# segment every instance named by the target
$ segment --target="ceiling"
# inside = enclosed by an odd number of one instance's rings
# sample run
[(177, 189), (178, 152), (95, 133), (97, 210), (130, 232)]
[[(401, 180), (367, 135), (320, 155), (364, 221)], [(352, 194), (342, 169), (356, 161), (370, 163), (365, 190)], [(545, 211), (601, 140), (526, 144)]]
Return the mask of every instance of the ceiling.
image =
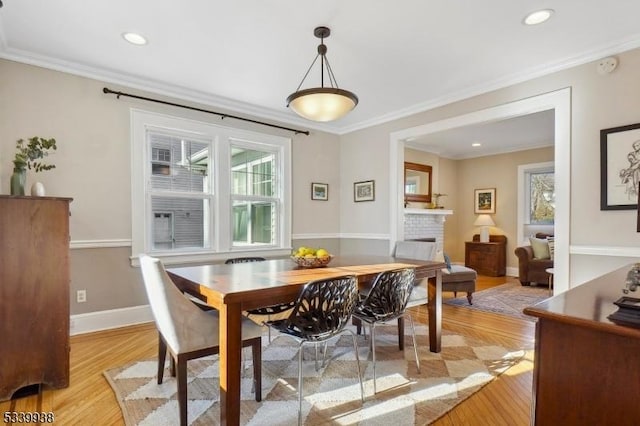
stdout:
[(554, 110), (547, 110), (540, 112), (504, 120), (461, 127), (406, 140), (405, 146), (412, 148), (437, 154), (441, 157), (452, 159), (465, 159), (550, 146), (554, 146)]
[[(182, 2), (164, 0), (58, 1), (36, 0), (3, 0), (4, 7), (0, 9), (0, 58), (37, 65), (191, 101), (305, 128), (341, 134), (421, 111), (640, 46), (639, 0), (588, 0), (481, 0), (404, 0), (400, 3), (386, 0), (239, 0), (235, 1), (197, 0)], [(347, 117), (330, 123), (313, 123), (298, 117), (286, 107), (285, 98), (295, 90), (315, 56), (319, 40), (313, 36), (313, 29), (321, 24), (330, 27), (332, 34), (326, 41), (328, 57), (340, 87), (356, 92), (361, 102)], [(521, 21), (528, 12), (540, 8), (552, 8), (556, 12), (548, 22), (537, 26), (524, 26)], [(143, 34), (150, 41), (145, 47), (128, 44), (120, 35), (128, 30)], [(302, 88), (319, 84), (319, 69), (315, 67)]]

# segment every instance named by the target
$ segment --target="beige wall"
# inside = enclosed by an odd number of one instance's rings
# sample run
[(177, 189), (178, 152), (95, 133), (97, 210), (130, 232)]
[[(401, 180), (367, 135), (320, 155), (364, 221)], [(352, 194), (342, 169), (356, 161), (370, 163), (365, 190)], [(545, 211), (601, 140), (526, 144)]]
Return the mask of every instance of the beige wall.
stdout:
[(518, 178), (517, 173), (518, 166), (526, 164), (553, 161), (554, 157), (553, 147), (497, 155), (458, 161), (458, 201), (459, 234), (460, 240), (456, 250), (455, 258), (464, 259), (464, 241), (471, 241), (474, 234), (479, 234), (479, 228), (472, 225), (477, 216), (474, 212), (474, 199), (475, 189), (490, 188), (496, 188), (496, 212), (492, 217), (497, 226), (490, 228), (490, 234), (501, 234), (507, 236), (507, 267), (517, 268), (518, 264), (514, 251), (517, 246), (517, 199), (518, 191), (517, 182)]
[(477, 216), (474, 212), (474, 189), (489, 188), (496, 188), (496, 214), (492, 216), (497, 225), (490, 230), (491, 234), (507, 235), (507, 267), (517, 268), (517, 259), (514, 254), (517, 243), (517, 170), (519, 165), (553, 161), (553, 147), (537, 149), (463, 160), (453, 160), (441, 158), (436, 155), (411, 149), (405, 149), (405, 160), (433, 166), (434, 175), (438, 176), (439, 187), (434, 187), (433, 192), (447, 193), (447, 197), (441, 199), (445, 208), (453, 210), (454, 214), (447, 217), (445, 224), (445, 251), (454, 262), (464, 263), (465, 251), (464, 241), (472, 241), (473, 235), (479, 233), (479, 228), (472, 226)]
[[(623, 256), (600, 257), (597, 262), (591, 262), (593, 248), (623, 247), (631, 250), (640, 245), (640, 234), (636, 233), (636, 211), (599, 211), (599, 129), (640, 122), (640, 49), (618, 55), (620, 66), (610, 75), (599, 75), (594, 62), (376, 126), (339, 136), (315, 132), (309, 137), (226, 119), (225, 125), (287, 136), (293, 138), (293, 234), (303, 241), (318, 239), (318, 234), (328, 234), (332, 239), (341, 234), (340, 250), (379, 253), (389, 253), (390, 218), (389, 181), (390, 133), (568, 87), (571, 91), (571, 275), (579, 280), (627, 261)], [(27, 181), (42, 180), (49, 194), (72, 197), (71, 237), (75, 241), (128, 241), (131, 237), (129, 115), (130, 107), (182, 116), (204, 121), (220, 123), (220, 119), (214, 116), (130, 100), (119, 100), (101, 93), (102, 82), (0, 59), (0, 191), (7, 192), (16, 139), (36, 135), (57, 138), (60, 150), (51, 158), (58, 168), (36, 176), (30, 174)], [(120, 247), (111, 249), (89, 249), (72, 252), (72, 291), (86, 287), (89, 302), (83, 305), (71, 304), (73, 313), (132, 306), (142, 303), (138, 274), (129, 269), (128, 249)], [(472, 235), (471, 190), (476, 187), (498, 187), (498, 225), (504, 229), (513, 225), (503, 215), (511, 201), (508, 191), (472, 171), (482, 167), (480, 159), (461, 169), (451, 160), (440, 160), (437, 191), (460, 196), (443, 199), (445, 206), (457, 212), (445, 224), (445, 232), (459, 242)], [(375, 201), (357, 203), (353, 202), (353, 182), (375, 179)], [(329, 202), (310, 201), (310, 182), (330, 183)], [(460, 256), (460, 246), (450, 247), (448, 241), (446, 249)], [(114, 271), (108, 277), (96, 275), (96, 271)]]
[[(596, 71), (595, 61), (515, 85), (383, 124), (350, 133), (341, 137), (341, 161), (357, 170), (370, 163), (371, 179), (383, 180), (387, 177), (390, 134), (406, 129), (566, 88), (571, 88), (571, 149), (570, 167), (571, 179), (569, 244), (570, 248), (570, 286), (577, 284), (586, 276), (605, 272), (616, 265), (625, 263), (629, 257), (615, 255), (619, 252), (640, 256), (636, 248), (640, 245), (640, 234), (636, 233), (636, 211), (601, 211), (599, 207), (600, 175), (599, 130), (639, 122), (640, 100), (640, 49), (635, 49), (618, 55), (620, 66), (612, 74), (602, 75)], [(340, 225), (343, 230), (358, 225), (363, 232), (390, 233), (390, 206), (378, 203), (365, 213), (354, 210), (347, 204), (343, 204)], [(461, 239), (468, 238), (474, 231), (467, 226), (473, 213), (464, 214), (465, 204), (459, 201), (458, 210), (462, 210), (460, 228), (466, 230), (460, 235)], [(597, 256), (598, 249), (602, 249), (609, 254), (607, 261), (589, 262), (589, 258)], [(377, 150), (365, 157), (354, 155), (366, 146), (373, 147)], [(498, 210), (506, 202), (503, 193), (498, 192)], [(583, 265), (592, 265), (588, 274), (576, 270)], [(460, 187), (467, 192), (467, 197), (471, 197), (471, 186)], [(343, 181), (346, 186), (349, 181), (343, 170)], [(484, 187), (485, 183), (480, 179), (476, 187)], [(621, 247), (626, 250), (613, 250)]]
[[(439, 190), (440, 176), (440, 166), (439, 168), (440, 157), (435, 154), (414, 149), (406, 148), (404, 150), (405, 159), (404, 157), (405, 162), (411, 162), (419, 164), (428, 165), (432, 167), (432, 194), (437, 193), (444, 193)], [(431, 203), (408, 202), (407, 207), (412, 208), (428, 208)], [(441, 198), (440, 202), (444, 203), (444, 198)]]
[[(73, 249), (71, 255), (71, 310), (74, 314), (146, 304), (138, 269), (130, 267), (131, 211), (131, 158), (129, 115), (131, 107), (184, 117), (206, 122), (263, 132), (292, 138), (292, 233), (303, 238), (308, 235), (339, 233), (340, 195), (339, 136), (318, 132), (305, 136), (230, 119), (222, 121), (218, 116), (124, 98), (118, 100), (112, 95), (102, 94), (103, 82), (0, 59), (0, 192), (8, 193), (16, 139), (34, 136), (56, 137), (59, 149), (47, 159), (57, 168), (38, 174), (28, 172), (27, 189), (37, 180), (43, 182), (48, 195), (72, 197), (70, 225), (72, 244), (83, 243), (97, 248)], [(329, 183), (329, 201), (312, 201), (310, 196), (311, 182)], [(87, 303), (75, 303), (75, 292), (79, 289), (87, 289)], [(113, 90), (134, 91), (108, 84)], [(339, 247), (339, 242), (329, 241), (330, 247)], [(163, 98), (159, 95), (140, 93), (144, 96)], [(113, 248), (103, 246), (121, 245)]]

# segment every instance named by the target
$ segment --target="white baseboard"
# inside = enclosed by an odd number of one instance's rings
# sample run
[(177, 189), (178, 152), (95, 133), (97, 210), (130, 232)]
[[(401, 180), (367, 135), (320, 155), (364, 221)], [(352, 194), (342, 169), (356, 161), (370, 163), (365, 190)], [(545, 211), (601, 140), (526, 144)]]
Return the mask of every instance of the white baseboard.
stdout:
[(506, 275), (512, 277), (519, 277), (519, 269), (516, 267), (507, 267), (506, 270)]
[(70, 320), (70, 334), (75, 335), (105, 330), (143, 323), (152, 322), (153, 319), (149, 304), (138, 306), (109, 310), (92, 312), (83, 314), (71, 315)]

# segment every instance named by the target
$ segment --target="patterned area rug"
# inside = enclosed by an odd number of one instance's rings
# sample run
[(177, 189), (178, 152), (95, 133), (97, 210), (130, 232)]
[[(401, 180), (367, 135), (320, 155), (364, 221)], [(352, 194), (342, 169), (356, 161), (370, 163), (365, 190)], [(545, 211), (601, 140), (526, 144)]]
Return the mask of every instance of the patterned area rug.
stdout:
[(536, 318), (526, 315), (522, 312), (524, 308), (531, 306), (548, 298), (549, 296), (549, 291), (547, 286), (523, 286), (518, 283), (508, 283), (478, 292), (473, 293), (473, 305), (470, 306), (466, 298), (466, 294), (459, 293), (459, 297), (444, 300), (443, 303), (458, 306), (501, 314), (508, 315), (535, 322)]
[[(443, 330), (441, 354), (433, 354), (428, 349), (427, 326), (416, 326), (422, 373), (417, 372), (410, 335), (407, 336), (404, 354), (397, 348), (397, 328), (393, 326), (376, 327), (378, 394), (372, 396), (372, 366), (368, 342), (358, 335), (359, 353), (364, 374), (365, 403), (361, 403), (354, 352), (350, 335), (346, 334), (329, 342), (326, 367), (315, 371), (313, 347), (305, 345), (303, 418), (306, 425), (426, 425), (437, 419), (519, 361), (525, 355), (523, 350), (512, 350)], [(241, 425), (297, 425), (297, 347), (292, 339), (281, 337), (270, 342), (263, 335), (263, 402), (256, 403), (251, 389), (252, 375), (250, 350), (247, 349), (247, 364), (242, 384)], [(174, 425), (178, 423), (178, 408), (176, 399), (176, 382), (166, 371), (163, 385), (157, 385), (155, 377), (156, 360), (150, 359), (109, 370), (104, 373), (115, 393), (127, 425)], [(188, 362), (188, 418), (191, 425), (219, 424), (218, 356)]]

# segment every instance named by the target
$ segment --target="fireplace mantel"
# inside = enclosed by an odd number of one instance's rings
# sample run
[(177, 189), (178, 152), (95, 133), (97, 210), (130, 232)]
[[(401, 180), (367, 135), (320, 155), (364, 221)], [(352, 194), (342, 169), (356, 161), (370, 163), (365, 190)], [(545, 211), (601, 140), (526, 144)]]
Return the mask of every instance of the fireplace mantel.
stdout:
[(405, 208), (404, 210), (404, 214), (407, 215), (419, 214), (422, 215), (452, 215), (453, 211), (452, 210), (444, 209), (421, 209), (409, 208)]

